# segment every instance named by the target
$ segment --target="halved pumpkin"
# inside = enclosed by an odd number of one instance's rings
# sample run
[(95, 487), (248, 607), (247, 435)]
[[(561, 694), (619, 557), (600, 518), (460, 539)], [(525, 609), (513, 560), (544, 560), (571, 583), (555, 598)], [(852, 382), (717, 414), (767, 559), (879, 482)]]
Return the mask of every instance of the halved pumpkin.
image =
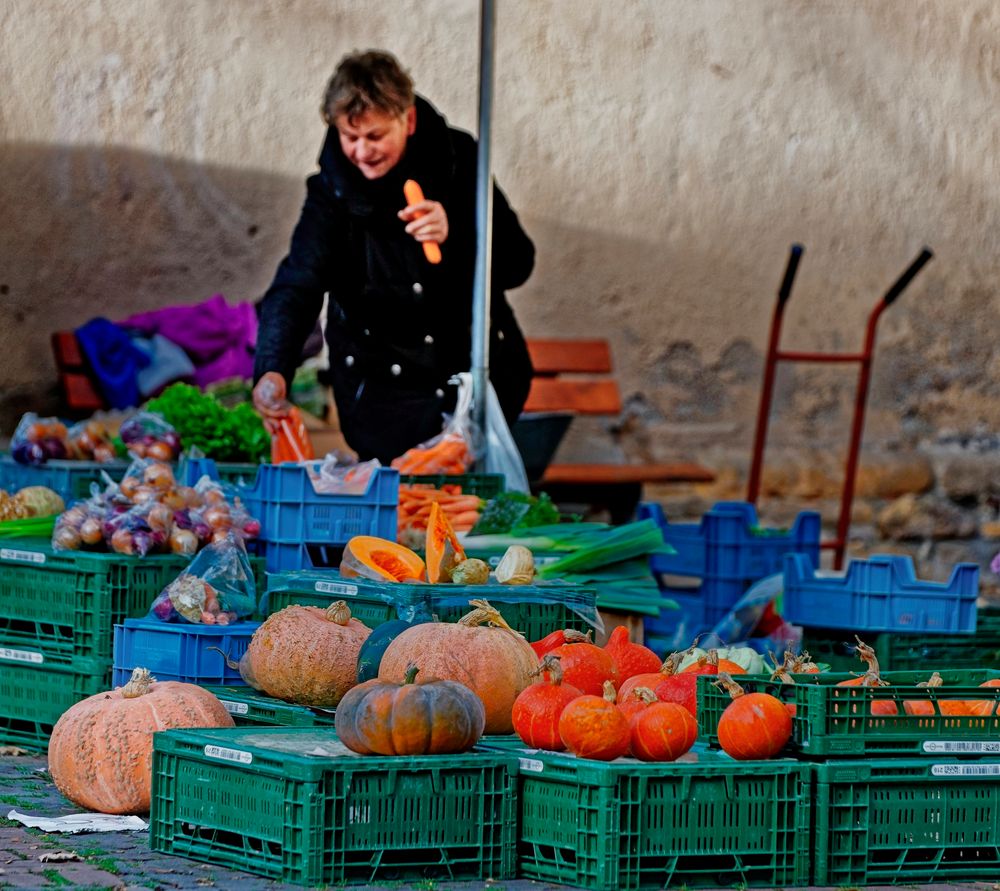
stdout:
[(423, 581), (425, 568), (424, 561), (413, 551), (392, 541), (372, 536), (354, 536), (346, 545), (339, 569), (342, 576), (347, 578), (359, 576), (377, 581)]
[(427, 525), (425, 549), (427, 580), (433, 584), (451, 581), (451, 572), (457, 564), (465, 560), (465, 553), (449, 520), (438, 503), (434, 502), (431, 507)]

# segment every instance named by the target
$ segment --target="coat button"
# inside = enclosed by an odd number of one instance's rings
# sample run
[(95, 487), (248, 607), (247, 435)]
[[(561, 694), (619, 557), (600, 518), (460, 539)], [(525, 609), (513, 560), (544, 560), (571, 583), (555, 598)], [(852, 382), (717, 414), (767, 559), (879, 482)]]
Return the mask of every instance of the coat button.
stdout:
[(352, 355), (347, 355), (344, 360), (347, 367), (350, 367), (354, 365), (355, 359)]
[(369, 336), (370, 334), (370, 332), (368, 328), (364, 328), (366, 329), (363, 329), (363, 333), (365, 336)]
[(427, 344), (433, 344), (434, 340), (433, 336), (429, 334), (428, 334), (424, 336), (424, 343)]
[(423, 287), (421, 283), (415, 282), (412, 286), (412, 290), (414, 294), (419, 295), (423, 293)]
[(497, 338), (499, 341), (503, 341), (505, 339), (503, 330), (498, 330), (497, 333)]
[(402, 370), (400, 365), (395, 363), (390, 366), (390, 371), (393, 376), (399, 376)]
[(435, 390), (435, 395), (439, 398), (443, 398), (444, 394), (444, 393), (443, 389), (439, 388)]

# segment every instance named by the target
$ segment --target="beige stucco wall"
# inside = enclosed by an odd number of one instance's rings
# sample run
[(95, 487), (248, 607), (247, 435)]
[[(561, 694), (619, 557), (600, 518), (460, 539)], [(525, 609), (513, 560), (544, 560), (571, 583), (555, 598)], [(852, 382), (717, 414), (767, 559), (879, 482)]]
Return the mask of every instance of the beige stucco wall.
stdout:
[[(1000, 3), (982, 0), (498, 0), (495, 172), (538, 244), (538, 269), (512, 298), (528, 335), (607, 335), (612, 341), (623, 389), (636, 413), (627, 449), (653, 457), (705, 455), (706, 443), (747, 451), (773, 298), (792, 240), (807, 248), (785, 326), (787, 346), (853, 350), (876, 299), (925, 243), (938, 255), (881, 324), (868, 427), (871, 442), (1000, 423), (997, 272), (1000, 63)], [(0, 418), (40, 404), (54, 377), (47, 334), (101, 314), (111, 317), (222, 293), (234, 301), (259, 297), (284, 251), (324, 134), (317, 107), (326, 80), (342, 52), (369, 45), (389, 48), (410, 67), (419, 88), (458, 125), (474, 130), (477, 109), (478, 1), (466, 0), (7, 0), (0, 4), (0, 198), (5, 216), (0, 241)], [(839, 438), (852, 375), (801, 367), (780, 377), (777, 438), (796, 443)]]

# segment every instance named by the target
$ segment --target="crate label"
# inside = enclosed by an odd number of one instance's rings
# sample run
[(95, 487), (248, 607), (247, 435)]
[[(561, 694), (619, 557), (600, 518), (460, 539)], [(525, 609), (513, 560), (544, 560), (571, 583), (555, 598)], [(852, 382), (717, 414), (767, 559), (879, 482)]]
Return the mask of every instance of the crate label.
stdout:
[(927, 753), (942, 754), (946, 753), (953, 754), (1000, 754), (1000, 741), (936, 741), (924, 741), (922, 745), (923, 751)]
[(44, 663), (44, 657), (43, 653), (34, 651), (28, 651), (5, 648), (0, 648), (0, 659), (38, 664)]
[(942, 777), (958, 777), (962, 776), (977, 777), (989, 777), (1000, 776), (1000, 763), (982, 764), (972, 763), (968, 764), (936, 764), (931, 766), (931, 775)]
[(244, 703), (225, 700), (220, 700), (221, 703), (230, 714), (247, 715), (249, 710), (248, 704)]
[(358, 595), (359, 590), (357, 586), (347, 584), (319, 581), (315, 583), (315, 589), (317, 592), (354, 597)]
[(8, 548), (0, 548), (0, 559), (39, 564), (44, 564), (46, 561), (46, 555), (41, 552), (30, 551)]
[(540, 773), (544, 771), (544, 763), (538, 759), (519, 758), (519, 766), (521, 770)]
[(206, 745), (204, 748), (204, 753), (207, 757), (236, 762), (243, 764), (251, 764), (253, 758), (252, 753), (244, 751), (213, 745)]
[[(541, 567), (553, 563), (561, 559), (563, 555), (552, 555), (548, 556), (534, 556), (534, 566)], [(489, 557), (487, 562), (491, 568), (495, 569), (499, 564), (503, 555), (494, 555)]]

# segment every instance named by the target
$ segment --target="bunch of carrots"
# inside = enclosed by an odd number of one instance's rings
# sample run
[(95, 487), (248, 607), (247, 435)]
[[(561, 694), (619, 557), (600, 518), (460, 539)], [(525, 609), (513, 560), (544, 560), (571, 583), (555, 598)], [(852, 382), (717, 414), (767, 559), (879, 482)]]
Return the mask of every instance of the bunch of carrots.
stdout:
[(469, 531), (479, 519), (483, 501), (477, 495), (463, 495), (460, 486), (447, 484), (439, 488), (426, 484), (403, 485), (399, 489), (398, 524), (398, 534), (401, 542), (408, 533), (426, 530), (432, 505), (437, 502), (456, 532)]
[(472, 462), (472, 456), (465, 438), (460, 433), (444, 433), (434, 444), (424, 448), (414, 447), (392, 461), (391, 466), (404, 474), (465, 474)]

